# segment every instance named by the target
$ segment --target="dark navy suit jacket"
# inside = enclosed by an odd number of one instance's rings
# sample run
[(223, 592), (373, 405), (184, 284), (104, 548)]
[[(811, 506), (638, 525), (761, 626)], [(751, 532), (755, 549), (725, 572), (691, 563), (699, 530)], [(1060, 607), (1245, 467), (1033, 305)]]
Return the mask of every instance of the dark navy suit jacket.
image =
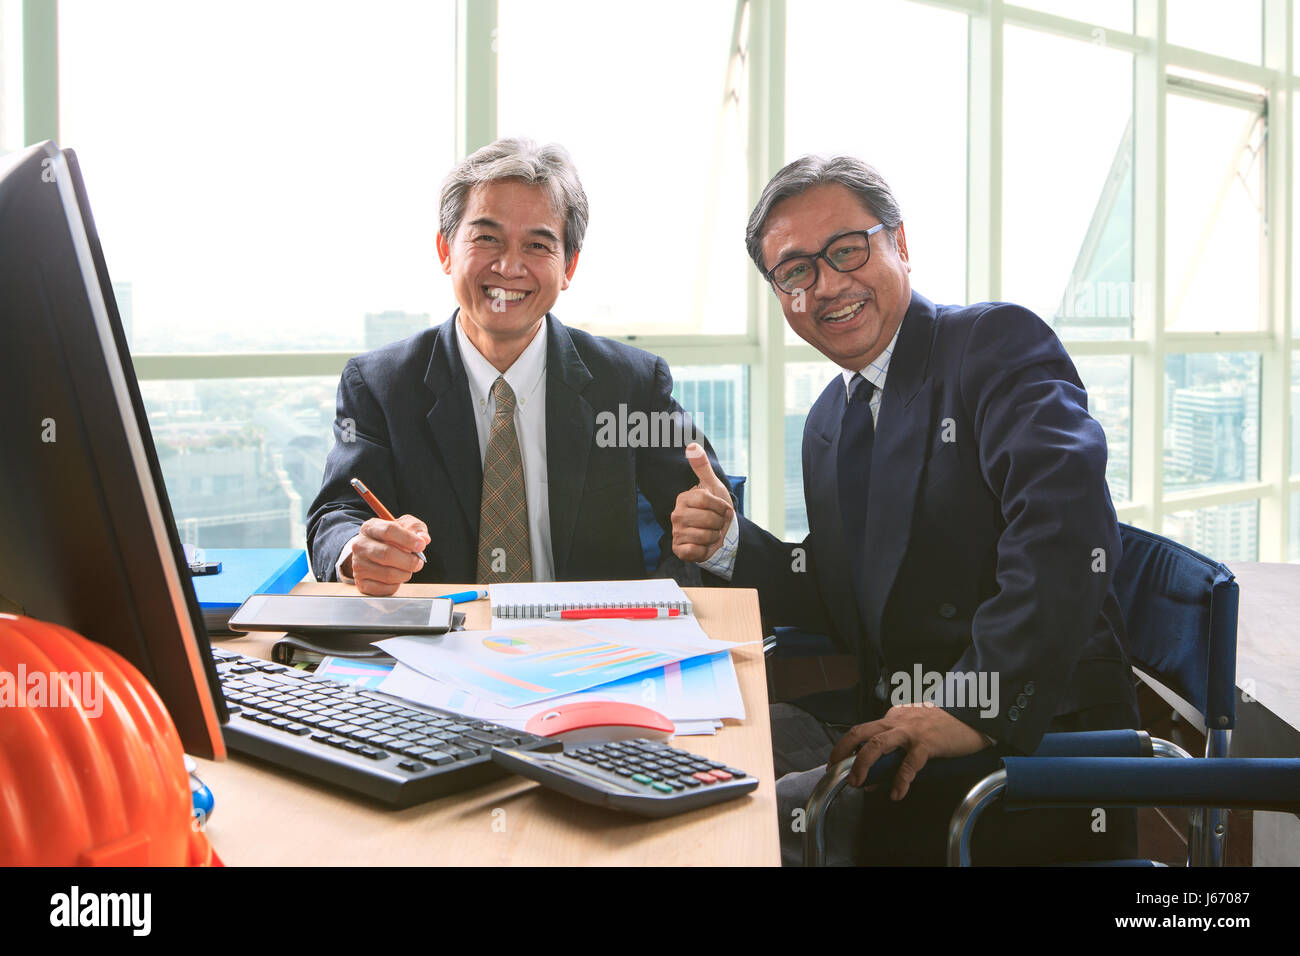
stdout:
[[(871, 459), (865, 541), (845, 540), (839, 513), (837, 451), (846, 388), (837, 375), (808, 414), (803, 441), (803, 468), (810, 533), (801, 545), (784, 544), (750, 522), (743, 522), (732, 585), (758, 587), (765, 619), (827, 633), (846, 651), (858, 654), (861, 687), (893, 689), (892, 675), (924, 671), (998, 674), (997, 715), (982, 718), (973, 706), (946, 708), (1012, 752), (1032, 752), (1054, 717), (1134, 701), (1131, 672), (1121, 643), (1123, 623), (1110, 577), (1121, 556), (1117, 521), (1105, 480), (1107, 453), (1103, 429), (1087, 412), (1087, 396), (1073, 365), (1054, 332), (1033, 313), (1012, 304), (986, 303), (965, 307), (936, 306), (914, 293), (889, 363)], [(858, 549), (863, 576), (853, 581), (849, 549)]]
[[(306, 534), (314, 571), (321, 580), (336, 580), (335, 566), (343, 546), (373, 513), (348, 483), (358, 476), (396, 516), (407, 512), (426, 522), (431, 537), (426, 566), (411, 577), (413, 582), (473, 582), (476, 578), (482, 466), (466, 373), (457, 344), (454, 313), (446, 323), (347, 361), (339, 386), (334, 446), (327, 459), (322, 487), (309, 512)], [(671, 396), (672, 380), (665, 360), (641, 350), (566, 327), (549, 313), (546, 318), (546, 447), (552, 550), (558, 580), (613, 580), (645, 577), (645, 563), (637, 525), (637, 489), (643, 491), (666, 529), (678, 494), (697, 484), (682, 447), (648, 447), (649, 434), (629, 431), (639, 447), (598, 440), (596, 416), (606, 410), (617, 418), (620, 406), (647, 414), (683, 412)], [(698, 585), (699, 570), (674, 558), (666, 532), (658, 573)], [(717, 473), (724, 475), (708, 442), (696, 433)], [(344, 441), (346, 421), (354, 422), (355, 440)]]

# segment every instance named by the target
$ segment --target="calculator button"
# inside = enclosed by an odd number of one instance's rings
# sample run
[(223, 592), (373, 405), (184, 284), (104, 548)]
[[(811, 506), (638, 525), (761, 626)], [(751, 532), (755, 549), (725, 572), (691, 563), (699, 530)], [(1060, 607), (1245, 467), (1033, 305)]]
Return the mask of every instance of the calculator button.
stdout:
[(737, 779), (743, 778), (747, 775), (744, 771), (738, 770), (734, 768), (727, 768), (727, 772), (731, 774), (731, 776)]
[(697, 772), (692, 775), (702, 783), (709, 784), (717, 782), (717, 779), (711, 773), (705, 772)]
[(731, 780), (734, 776), (726, 770), (719, 768), (714, 768), (709, 772), (717, 779), (724, 781)]
[(631, 776), (631, 779), (636, 782), (643, 784), (653, 784), (653, 778), (643, 773), (638, 773)]
[(665, 793), (673, 793), (675, 788), (663, 782), (655, 782), (651, 784), (652, 788)]
[(692, 776), (684, 776), (679, 779), (680, 783), (687, 787), (697, 787), (701, 786), (701, 782)]

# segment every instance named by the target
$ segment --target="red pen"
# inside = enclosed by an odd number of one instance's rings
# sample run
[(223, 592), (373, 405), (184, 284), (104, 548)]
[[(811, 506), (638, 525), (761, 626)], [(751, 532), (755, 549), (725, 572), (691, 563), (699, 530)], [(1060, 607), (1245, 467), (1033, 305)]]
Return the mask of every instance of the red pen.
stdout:
[[(386, 521), (396, 521), (396, 519), (377, 497), (357, 478), (353, 478), (350, 482), (352, 486), (373, 510), (377, 516)], [(422, 552), (417, 552), (418, 557), (427, 565), (427, 559)]]
[(683, 612), (678, 609), (667, 609), (648, 607), (629, 607), (625, 608), (600, 608), (557, 611), (546, 612), (545, 617), (552, 619), (575, 620), (600, 619), (660, 619), (681, 616)]

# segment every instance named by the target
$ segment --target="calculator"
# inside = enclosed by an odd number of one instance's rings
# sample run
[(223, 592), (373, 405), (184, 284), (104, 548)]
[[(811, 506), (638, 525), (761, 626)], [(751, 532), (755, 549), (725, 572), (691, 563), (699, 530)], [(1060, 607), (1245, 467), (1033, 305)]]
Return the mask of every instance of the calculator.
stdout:
[(757, 779), (737, 769), (654, 740), (638, 739), (577, 747), (563, 752), (524, 751), (493, 748), (492, 759), (499, 766), (586, 803), (651, 817), (664, 817), (742, 796), (758, 787)]

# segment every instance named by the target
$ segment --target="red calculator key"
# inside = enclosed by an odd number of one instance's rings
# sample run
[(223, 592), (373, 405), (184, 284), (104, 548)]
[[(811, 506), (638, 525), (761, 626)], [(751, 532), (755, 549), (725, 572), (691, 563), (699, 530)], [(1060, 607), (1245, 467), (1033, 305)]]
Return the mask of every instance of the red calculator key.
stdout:
[(714, 776), (711, 772), (697, 772), (692, 775), (695, 779), (697, 779), (706, 784), (718, 782), (718, 778)]
[(732, 779), (733, 775), (725, 770), (715, 768), (710, 771), (710, 774), (715, 778), (722, 781), (727, 781)]

